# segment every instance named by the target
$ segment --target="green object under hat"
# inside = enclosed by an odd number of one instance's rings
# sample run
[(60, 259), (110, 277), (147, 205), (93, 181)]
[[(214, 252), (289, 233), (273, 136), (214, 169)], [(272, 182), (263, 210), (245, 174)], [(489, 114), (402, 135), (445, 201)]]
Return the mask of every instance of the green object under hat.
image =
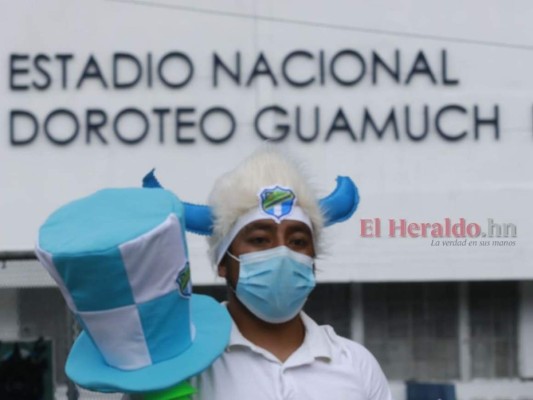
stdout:
[(188, 383), (184, 382), (179, 385), (169, 389), (161, 391), (145, 394), (143, 400), (186, 400), (190, 399), (193, 394), (197, 393), (197, 390)]

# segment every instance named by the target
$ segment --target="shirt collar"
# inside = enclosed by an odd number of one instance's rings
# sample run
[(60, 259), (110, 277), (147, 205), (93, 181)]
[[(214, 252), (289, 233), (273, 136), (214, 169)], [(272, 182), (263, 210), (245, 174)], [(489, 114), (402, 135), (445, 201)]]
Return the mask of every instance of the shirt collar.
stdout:
[[(323, 359), (330, 361), (332, 357), (332, 351), (328, 340), (326, 331), (321, 327), (305, 313), (301, 311), (300, 316), (306, 331), (303, 343), (287, 361), (290, 361), (294, 356), (300, 360), (307, 359)], [(276, 358), (267, 351), (254, 344), (244, 337), (233, 320), (229, 343), (226, 349), (229, 352), (239, 347), (245, 347), (268, 358), (279, 362)]]
[(306, 330), (306, 337), (305, 335), (303, 346), (307, 345), (311, 354), (315, 359), (320, 358), (331, 360), (332, 356), (332, 350), (327, 335), (326, 330), (320, 326), (304, 312), (301, 312), (302, 321)]

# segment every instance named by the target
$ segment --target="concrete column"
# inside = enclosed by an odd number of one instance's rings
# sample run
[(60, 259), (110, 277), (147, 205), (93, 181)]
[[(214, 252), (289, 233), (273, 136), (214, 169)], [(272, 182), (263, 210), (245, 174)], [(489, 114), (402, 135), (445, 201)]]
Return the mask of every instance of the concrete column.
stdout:
[(18, 299), (18, 291), (14, 288), (0, 288), (0, 340), (13, 340), (19, 337)]
[(520, 283), (520, 299), (518, 321), (518, 367), (520, 377), (524, 379), (533, 379), (533, 281), (524, 281)]
[(459, 346), (459, 365), (460, 377), (462, 381), (469, 381), (471, 378), (471, 365), (470, 342), (470, 317), (469, 312), (468, 289), (468, 282), (459, 282), (459, 318), (458, 322)]
[(361, 344), (364, 344), (364, 318), (363, 311), (362, 288), (362, 284), (358, 283), (351, 283), (350, 286), (351, 313), (351, 339)]

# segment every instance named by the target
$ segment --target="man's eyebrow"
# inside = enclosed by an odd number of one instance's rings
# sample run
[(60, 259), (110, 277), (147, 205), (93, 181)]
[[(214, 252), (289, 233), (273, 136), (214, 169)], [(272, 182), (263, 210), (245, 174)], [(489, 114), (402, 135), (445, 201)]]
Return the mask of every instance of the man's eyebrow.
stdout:
[(294, 221), (288, 221), (291, 223), (287, 226), (286, 230), (289, 232), (306, 232), (312, 234), (312, 229), (311, 231), (310, 227), (303, 223)]
[(287, 228), (287, 232), (289, 233), (302, 232), (308, 234), (312, 236), (312, 233), (309, 227), (306, 226), (296, 225), (295, 226), (291, 226)]

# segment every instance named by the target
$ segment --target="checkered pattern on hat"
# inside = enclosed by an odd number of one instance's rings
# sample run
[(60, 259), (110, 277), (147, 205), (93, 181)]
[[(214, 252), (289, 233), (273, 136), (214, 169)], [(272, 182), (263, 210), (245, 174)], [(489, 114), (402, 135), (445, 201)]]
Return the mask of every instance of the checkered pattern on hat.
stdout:
[[(38, 258), (57, 283), (70, 309), (74, 312), (83, 328), (109, 365), (124, 370), (134, 370), (175, 357), (191, 345), (194, 333), (190, 317), (191, 282), (183, 224), (183, 205), (171, 193), (163, 190), (139, 189), (152, 192), (148, 196), (156, 196), (155, 205), (163, 206), (161, 210), (150, 214), (148, 218), (159, 223), (146, 224), (146, 219), (138, 224), (142, 227), (152, 225), (150, 229), (129, 240), (119, 242), (120, 234), (110, 235), (109, 241), (97, 235), (105, 235), (109, 229), (100, 223), (85, 223), (91, 220), (91, 215), (85, 215), (80, 223), (80, 238), (74, 238), (75, 245), (66, 244), (58, 247), (52, 242), (58, 238), (63, 224), (65, 234), (72, 233), (72, 224), (76, 223), (68, 209), (52, 215), (41, 229), (36, 251)], [(94, 207), (95, 199), (86, 198), (87, 206), (76, 204), (77, 212), (85, 210), (99, 218), (101, 211), (111, 216), (120, 214), (116, 223), (120, 224), (121, 217), (127, 219), (127, 211), (118, 209), (128, 192), (97, 192), (94, 196), (101, 196), (98, 207)], [(142, 210), (132, 211), (132, 218), (143, 214)], [(127, 223), (124, 229), (133, 229)], [(114, 226), (115, 233), (122, 228)], [(85, 237), (88, 244), (82, 244)]]

